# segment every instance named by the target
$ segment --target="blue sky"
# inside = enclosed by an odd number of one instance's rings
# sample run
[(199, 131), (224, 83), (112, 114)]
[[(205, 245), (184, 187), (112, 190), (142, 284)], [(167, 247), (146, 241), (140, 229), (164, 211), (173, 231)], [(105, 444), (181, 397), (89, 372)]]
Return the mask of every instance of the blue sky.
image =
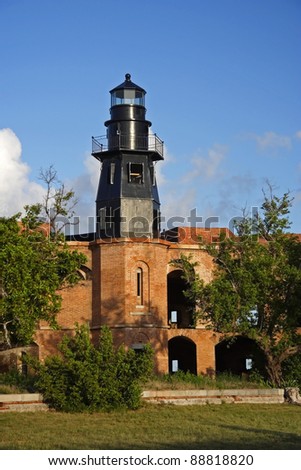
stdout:
[(94, 214), (96, 189), (99, 173), (98, 163), (91, 156), (91, 136), (105, 133), (104, 121), (109, 118), (110, 97), (109, 90), (124, 81), (124, 73), (131, 73), (133, 81), (147, 90), (146, 100), (147, 118), (153, 123), (152, 128), (165, 142), (165, 161), (157, 164), (158, 183), (163, 217), (168, 219), (172, 216), (187, 217), (193, 208), (205, 220), (210, 216), (218, 217), (220, 226), (227, 226), (231, 218), (241, 214), (241, 209), (260, 205), (265, 180), (270, 181), (279, 195), (289, 190), (295, 199), (291, 214), (292, 230), (301, 233), (301, 2), (296, 0), (128, 0), (0, 0), (0, 214), (5, 215), (16, 212), (26, 203), (35, 202), (42, 197), (43, 189), (38, 178), (39, 170), (54, 165), (61, 180), (74, 188), (79, 198), (77, 212), (83, 221)]

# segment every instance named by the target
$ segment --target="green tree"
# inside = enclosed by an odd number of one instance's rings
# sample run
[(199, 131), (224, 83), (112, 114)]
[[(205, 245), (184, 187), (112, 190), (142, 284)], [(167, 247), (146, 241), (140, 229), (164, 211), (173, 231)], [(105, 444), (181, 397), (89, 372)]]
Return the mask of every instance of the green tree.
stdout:
[(45, 186), (45, 194), (42, 202), (43, 203), (31, 206), (27, 206), (27, 214), (29, 209), (33, 210), (33, 221), (36, 215), (47, 223), (49, 227), (51, 237), (54, 239), (61, 237), (66, 226), (75, 225), (77, 222), (72, 221), (75, 214), (75, 207), (78, 201), (73, 190), (74, 189), (66, 189), (65, 185), (59, 180), (56, 169), (51, 165), (49, 168), (40, 170), (39, 178)]
[(80, 278), (77, 272), (86, 259), (84, 255), (67, 247), (62, 230), (69, 222), (74, 213), (76, 201), (73, 190), (66, 190), (63, 184), (57, 179), (57, 173), (52, 165), (48, 169), (40, 171), (40, 178), (45, 186), (45, 196), (41, 203), (25, 206), (23, 217), (21, 213), (9, 218), (0, 218), (0, 326), (2, 330), (2, 336), (1, 347), (8, 348), (18, 345), (26, 345), (30, 343), (39, 321), (44, 319), (52, 328), (57, 328), (56, 316), (61, 306), (61, 290), (77, 283)]
[(32, 206), (26, 210), (25, 223), (30, 219), (30, 223), (19, 224), (18, 220), (19, 214), (13, 217), (0, 219), (0, 325), (2, 329), (2, 347), (9, 348), (18, 345), (26, 345), (31, 342), (39, 321), (44, 319), (52, 328), (57, 328), (56, 316), (61, 306), (61, 296), (60, 291), (65, 287), (74, 285), (79, 279), (78, 270), (85, 261), (85, 256), (77, 251), (69, 249), (67, 245), (59, 238), (51, 239), (43, 232), (41, 224), (34, 215), (36, 208)]
[(228, 237), (224, 234), (220, 235), (219, 243), (209, 245), (205, 248), (213, 257), (215, 268), (212, 282), (205, 284), (196, 274), (192, 277), (195, 265), (190, 259), (184, 256), (176, 263), (182, 267), (185, 278), (189, 284), (186, 294), (196, 306), (195, 315), (225, 337), (240, 335), (254, 340), (264, 354), (267, 376), (272, 384), (280, 387), (283, 383), (282, 365), (284, 361), (298, 353), (301, 349), (300, 337), (296, 327), (300, 324), (301, 314), (301, 243), (294, 235), (286, 233), (290, 225), (288, 217), (292, 201), (288, 192), (279, 198), (273, 194), (272, 188), (268, 187), (269, 191), (264, 193), (263, 203), (257, 215), (252, 217), (245, 215), (236, 223), (237, 236)]
[(89, 328), (85, 325), (77, 326), (74, 337), (65, 336), (60, 345), (60, 355), (47, 357), (44, 363), (32, 362), (37, 372), (37, 380), (36, 385), (43, 395), (45, 400), (56, 410), (71, 412), (106, 410), (122, 407), (133, 409), (139, 408), (141, 394), (141, 385), (151, 372), (153, 367), (151, 347), (146, 346), (143, 352), (138, 354), (130, 348), (127, 352), (122, 346), (116, 350), (113, 345), (112, 335), (110, 329), (104, 326), (101, 331), (99, 343), (96, 347), (91, 343)]

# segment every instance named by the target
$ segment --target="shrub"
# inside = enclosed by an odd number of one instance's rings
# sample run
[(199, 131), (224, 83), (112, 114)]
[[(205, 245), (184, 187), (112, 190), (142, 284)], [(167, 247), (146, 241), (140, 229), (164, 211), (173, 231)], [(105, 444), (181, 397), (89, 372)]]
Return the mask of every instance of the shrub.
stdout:
[(16, 369), (0, 374), (0, 383), (1, 393), (14, 393), (35, 392), (35, 377), (31, 375), (25, 375), (20, 372)]
[(141, 385), (151, 372), (152, 368), (152, 351), (147, 345), (142, 353), (138, 354), (131, 350), (126, 351), (123, 346), (116, 350), (113, 345), (112, 334), (108, 327), (102, 327), (99, 344), (96, 348), (91, 342), (88, 328), (84, 326), (77, 326), (75, 336), (71, 338), (65, 335), (60, 346), (61, 355), (48, 357), (43, 364), (37, 362), (34, 366), (37, 372), (37, 379), (36, 386), (43, 395), (46, 402), (57, 410), (70, 412), (108, 410), (123, 407), (133, 409), (139, 408), (141, 395)]
[(301, 353), (299, 353), (286, 360), (283, 365), (284, 386), (293, 387), (298, 387), (301, 391)]

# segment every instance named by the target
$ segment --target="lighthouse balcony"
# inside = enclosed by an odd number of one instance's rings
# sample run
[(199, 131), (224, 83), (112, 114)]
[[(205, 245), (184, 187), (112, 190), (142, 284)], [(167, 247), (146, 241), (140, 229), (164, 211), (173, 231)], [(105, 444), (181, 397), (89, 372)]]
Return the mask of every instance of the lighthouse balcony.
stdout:
[(158, 155), (156, 159), (163, 159), (164, 143), (156, 134), (144, 135), (139, 136), (135, 134), (117, 134), (119, 135), (109, 136), (109, 138), (105, 135), (96, 137), (92, 137), (92, 155), (98, 158), (104, 152), (120, 150), (124, 150), (147, 151), (153, 152)]

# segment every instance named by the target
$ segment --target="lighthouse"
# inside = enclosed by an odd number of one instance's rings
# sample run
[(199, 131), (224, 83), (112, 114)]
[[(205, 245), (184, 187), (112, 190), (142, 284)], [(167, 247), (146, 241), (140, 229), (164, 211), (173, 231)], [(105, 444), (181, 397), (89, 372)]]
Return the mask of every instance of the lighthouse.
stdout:
[(96, 236), (101, 239), (114, 238), (157, 238), (160, 233), (160, 204), (157, 186), (155, 167), (157, 162), (163, 159), (163, 141), (155, 134), (151, 132), (151, 122), (146, 119), (145, 99), (146, 91), (131, 81), (131, 75), (127, 73), (124, 82), (110, 91), (111, 98), (110, 119), (105, 122), (106, 130), (106, 135), (92, 138), (92, 155), (101, 162), (101, 169), (96, 202)]

